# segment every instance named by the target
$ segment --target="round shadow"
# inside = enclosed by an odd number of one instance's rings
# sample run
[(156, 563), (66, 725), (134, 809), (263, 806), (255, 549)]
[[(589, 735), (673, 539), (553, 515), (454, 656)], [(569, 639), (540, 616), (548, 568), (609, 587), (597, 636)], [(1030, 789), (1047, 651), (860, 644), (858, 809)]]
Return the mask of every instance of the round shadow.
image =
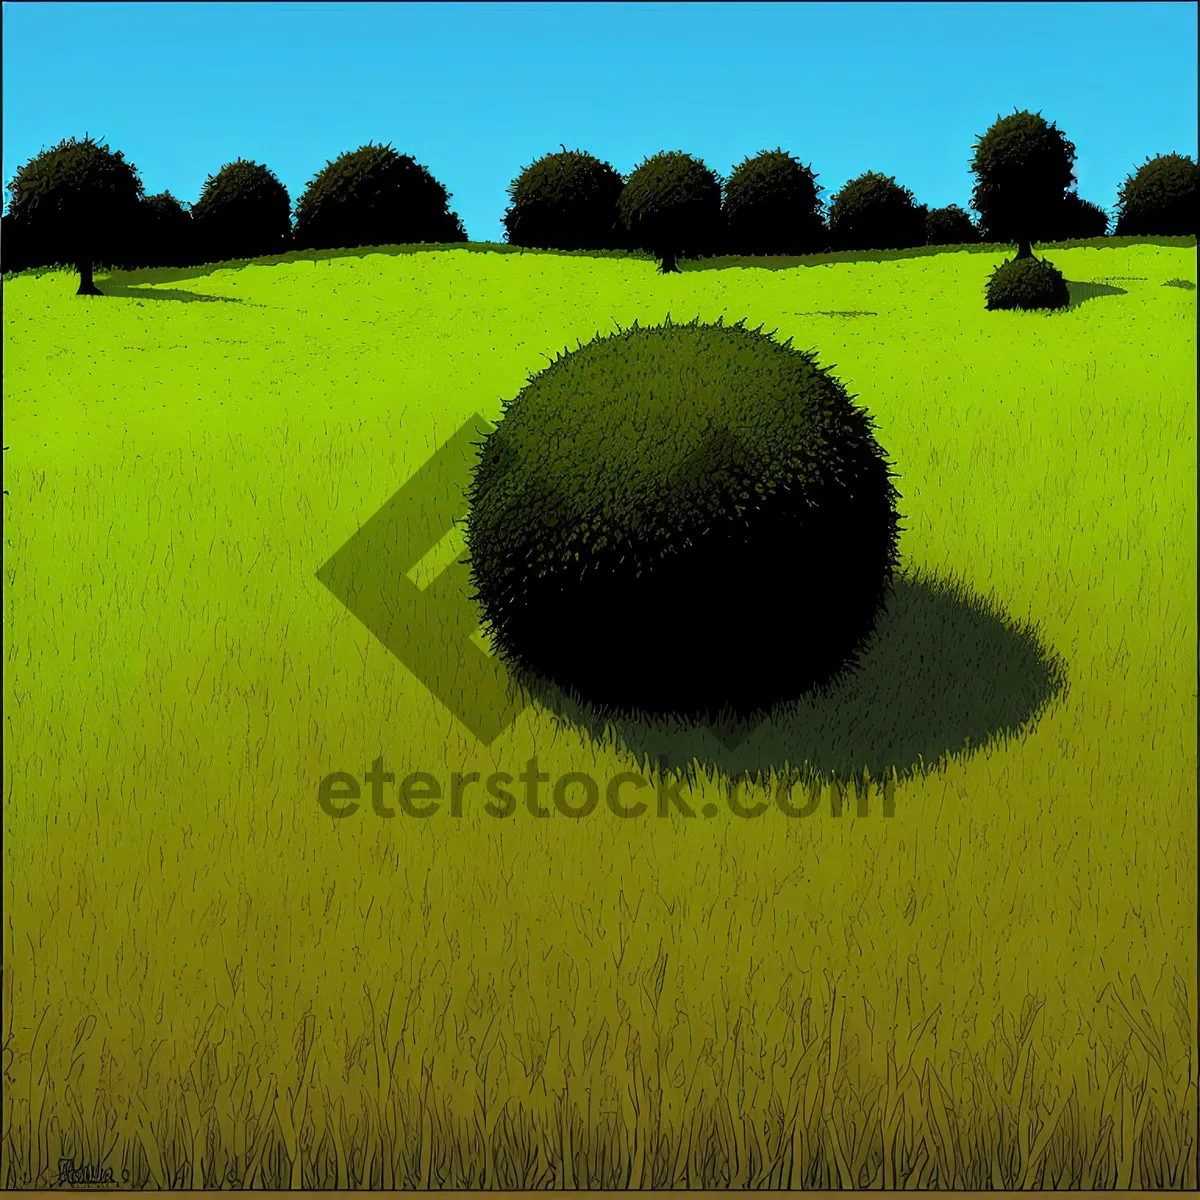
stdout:
[(543, 679), (523, 677), (510, 681), (520, 694), (549, 711), (558, 723), (584, 730), (590, 738), (632, 755), (643, 768), (678, 771), (695, 781), (701, 775), (762, 779), (770, 776), (828, 781), (927, 775), (943, 760), (1020, 736), (1050, 703), (1066, 696), (1068, 687), (1065, 661), (1042, 643), (1036, 627), (1015, 623), (960, 582), (931, 580), (902, 573), (897, 576), (871, 639), (855, 665), (823, 688), (780, 704), (761, 720), (704, 722), (680, 717), (648, 717), (645, 713), (595, 705)]

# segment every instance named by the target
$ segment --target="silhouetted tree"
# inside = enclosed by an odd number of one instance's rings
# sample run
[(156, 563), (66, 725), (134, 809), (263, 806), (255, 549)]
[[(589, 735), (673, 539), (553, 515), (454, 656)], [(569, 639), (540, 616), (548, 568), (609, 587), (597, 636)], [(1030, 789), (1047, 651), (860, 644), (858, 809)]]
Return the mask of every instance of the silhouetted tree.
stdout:
[(661, 273), (678, 272), (677, 259), (716, 253), (722, 239), (722, 189), (720, 177), (700, 160), (681, 152), (663, 152), (644, 160), (630, 176), (618, 198), (617, 211), (621, 227), (629, 236), (630, 244), (654, 254), (659, 259)]
[(100, 295), (93, 278), (94, 265), (109, 266), (126, 248), (125, 239), (136, 218), (144, 192), (136, 167), (125, 161), (122, 154), (85, 136), (85, 140), (68, 139), (32, 158), (9, 184), (11, 224), (30, 245), (39, 245), (48, 263), (73, 266), (81, 276), (77, 295)]
[(1010, 241), (1018, 244), (1017, 259), (1032, 257), (1032, 241), (1041, 239), (1043, 229), (1061, 208), (1066, 191), (1074, 182), (1075, 147), (1060, 130), (1037, 114), (1021, 111), (1000, 119), (978, 140), (970, 167), (977, 180), (970, 205), (980, 216), (986, 240)]
[(1149, 158), (1133, 175), (1127, 177), (1119, 191), (1116, 236), (1180, 236), (1195, 235), (1198, 231), (1197, 185), (1200, 180), (1200, 168), (1195, 160), (1176, 153)]

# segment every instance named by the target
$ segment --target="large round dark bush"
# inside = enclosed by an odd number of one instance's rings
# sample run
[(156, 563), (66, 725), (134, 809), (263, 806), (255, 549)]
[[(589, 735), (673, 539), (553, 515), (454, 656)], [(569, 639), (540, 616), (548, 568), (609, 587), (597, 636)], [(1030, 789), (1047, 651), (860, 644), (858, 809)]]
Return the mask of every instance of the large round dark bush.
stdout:
[(1200, 170), (1196, 161), (1186, 156), (1175, 153), (1149, 159), (1131, 176), (1127, 177), (1119, 190), (1118, 213), (1115, 236), (1179, 236), (1196, 235), (1200, 223), (1197, 200), (1197, 186)]
[(888, 462), (872, 434), (873, 421), (814, 357), (741, 325), (671, 324), (621, 331), (558, 357), (507, 404), (497, 427), (485, 440), (470, 491), (467, 539), (471, 573), (486, 627), (501, 658), (517, 678), (548, 680), (598, 706), (660, 714), (748, 716), (825, 684), (851, 664), (873, 631), (897, 562), (898, 518)]
[(1016, 242), (1018, 260), (1032, 256), (1032, 243), (1040, 241), (1048, 218), (1059, 211), (1067, 189), (1075, 182), (1073, 167), (1076, 156), (1075, 146), (1055, 124), (1047, 122), (1040, 114), (1022, 110), (997, 120), (976, 143), (970, 168), (976, 179), (970, 206), (978, 213), (985, 242)]
[(57, 265), (77, 268), (80, 274), (78, 295), (100, 295), (93, 278), (94, 267), (118, 266), (128, 246), (127, 234), (143, 203), (144, 189), (136, 167), (117, 152), (87, 136), (82, 140), (69, 138), (31, 158), (7, 186), (10, 196), (8, 215), (12, 217), (8, 228), (16, 233), (18, 261), (23, 257), (27, 265)]
[(169, 190), (147, 197), (146, 204), (151, 218), (150, 225), (151, 255), (154, 266), (181, 267), (191, 265), (197, 261), (193, 221), (190, 211)]
[(330, 162), (311, 180), (297, 203), (293, 244), (296, 249), (333, 249), (405, 244), (466, 242), (467, 236), (459, 217), (448, 209), (451, 193), (411, 156), (397, 154), (391, 146), (367, 144)]
[(1068, 307), (1070, 300), (1069, 290), (1063, 275), (1048, 261), (1034, 257), (1010, 259), (998, 266), (989, 279), (986, 292), (988, 310), (1054, 310)]
[(612, 166), (581, 150), (567, 151), (564, 145), (561, 153), (548, 154), (525, 168), (509, 188), (511, 204), (503, 216), (507, 242), (515, 246), (561, 250), (625, 249), (629, 239), (617, 220), (617, 202), (626, 182)]
[(209, 263), (281, 254), (292, 248), (290, 201), (286, 188), (266, 166), (251, 161), (239, 159), (222, 167), (218, 173), (207, 178), (192, 213), (198, 248), (202, 261)]
[(895, 178), (869, 172), (849, 182), (832, 198), (828, 221), (831, 245), (834, 250), (856, 251), (902, 249), (926, 244), (927, 206), (916, 204), (912, 192), (896, 183)]
[(114, 265), (130, 270), (165, 267), (183, 267), (200, 261), (195, 243), (191, 214), (176, 197), (167, 191), (143, 198), (121, 233), (121, 248), (114, 258)]
[(979, 231), (967, 212), (960, 207), (954, 204), (934, 209), (927, 214), (925, 224), (926, 244), (936, 246), (949, 246), (978, 243), (980, 239)]
[(780, 148), (775, 151), (762, 151), (755, 157), (746, 159), (734, 169), (724, 186), (724, 253), (736, 255), (799, 255), (821, 253), (827, 248), (828, 235), (814, 173)]
[(1061, 202), (1052, 210), (1039, 230), (1037, 240), (1044, 243), (1094, 239), (1106, 236), (1109, 223), (1108, 215), (1102, 207), (1080, 197), (1075, 191), (1066, 193)]
[(646, 159), (633, 171), (618, 198), (617, 211), (621, 229), (628, 239), (628, 245), (655, 254), (664, 273), (677, 271), (677, 259), (716, 254), (720, 250), (723, 229), (721, 183), (720, 177), (700, 160), (681, 152), (662, 152)]

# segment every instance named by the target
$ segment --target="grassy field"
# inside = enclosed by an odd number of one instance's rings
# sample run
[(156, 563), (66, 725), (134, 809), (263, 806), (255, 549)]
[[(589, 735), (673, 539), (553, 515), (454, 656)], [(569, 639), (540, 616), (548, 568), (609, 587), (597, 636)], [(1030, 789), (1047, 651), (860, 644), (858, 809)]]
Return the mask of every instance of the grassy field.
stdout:
[[(4, 281), (5, 595), (3, 1097), (0, 1185), (54, 1184), (62, 1158), (135, 1186), (1196, 1186), (1197, 962), (1196, 247), (1183, 239), (1049, 250), (1071, 285), (1072, 307), (1056, 314), (984, 311), (983, 286), (1006, 249), (791, 259), (762, 268), (714, 260), (662, 277), (649, 260), (462, 249), (339, 253), (195, 270), (96, 277), (107, 298), (80, 299), (67, 272), (27, 273)], [(869, 411), (899, 477), (904, 573), (859, 674), (742, 736), (598, 717), (549, 692), (497, 721), (485, 650), (474, 650), (444, 501), (420, 500), (470, 471), (462, 441), (556, 353), (614, 329), (666, 317), (739, 320), (813, 350)], [(376, 814), (365, 783), (357, 812), (334, 820), (317, 801), (329, 773), (428, 772), (448, 796), (454, 772), (519, 774), (536, 755), (548, 815), (491, 816), (479, 787), (427, 819)], [(655, 789), (643, 818), (565, 817), (549, 797), (553, 780), (581, 771), (600, 784), (639, 769)], [(342, 550), (415, 475), (389, 527), (416, 549)], [(377, 629), (405, 572), (431, 604)], [(778, 804), (796, 768), (813, 812), (789, 818)], [(820, 586), (767, 563), (747, 587)], [(746, 775), (741, 804), (771, 801), (756, 818), (734, 815), (724, 781)], [(652, 800), (673, 782), (694, 817)]]

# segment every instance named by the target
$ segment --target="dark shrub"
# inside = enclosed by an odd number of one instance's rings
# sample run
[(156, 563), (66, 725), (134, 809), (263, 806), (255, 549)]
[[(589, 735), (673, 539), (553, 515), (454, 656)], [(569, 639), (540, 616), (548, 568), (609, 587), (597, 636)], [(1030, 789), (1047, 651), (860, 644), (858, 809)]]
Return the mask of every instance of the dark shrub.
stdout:
[(885, 456), (872, 435), (872, 420), (811, 354), (741, 326), (672, 324), (620, 331), (557, 358), (508, 403), (497, 428), (486, 438), (469, 494), (467, 541), (473, 582), (496, 650), (517, 679), (546, 679), (600, 706), (683, 715), (751, 715), (828, 682), (852, 663), (872, 631), (897, 563), (897, 496)]
[(896, 183), (895, 178), (869, 172), (849, 182), (832, 199), (829, 216), (830, 243), (834, 250), (881, 250), (909, 248), (926, 244), (926, 207), (916, 204), (912, 193)]
[(327, 249), (406, 244), (465, 242), (468, 238), (460, 220), (449, 208), (450, 193), (427, 170), (410, 156), (398, 154), (389, 146), (367, 144), (328, 163), (309, 184), (297, 204), (293, 245), (298, 249)]
[(662, 152), (644, 160), (633, 172), (619, 195), (617, 209), (622, 231), (628, 236), (630, 247), (648, 251), (660, 260), (660, 268), (664, 273), (678, 271), (677, 258), (711, 255), (719, 252), (722, 241), (721, 178), (700, 160), (681, 152)]
[(998, 120), (976, 143), (970, 169), (977, 176), (970, 207), (979, 214), (984, 241), (1017, 243), (1017, 259), (1031, 256), (1033, 242), (1040, 240), (1047, 221), (1060, 211), (1065, 192), (1074, 181), (1075, 148), (1063, 133), (1038, 114), (1020, 111)]
[(94, 267), (114, 265), (126, 247), (125, 235), (140, 208), (144, 190), (136, 169), (122, 154), (86, 136), (84, 140), (68, 139), (32, 158), (8, 185), (10, 193), (9, 214), (14, 218), (9, 227), (18, 230), (18, 242), (46, 264), (75, 267), (81, 276), (77, 295), (101, 295), (93, 280)]
[(980, 233), (967, 212), (957, 205), (951, 205), (931, 210), (926, 217), (926, 244), (938, 246), (949, 246), (978, 243), (980, 239)]
[(121, 230), (119, 250), (113, 255), (111, 265), (120, 269), (133, 270), (162, 267), (184, 267), (198, 261), (190, 212), (169, 191), (143, 198)]
[(623, 249), (629, 238), (617, 220), (617, 202), (626, 182), (615, 169), (582, 150), (567, 151), (564, 145), (561, 153), (548, 154), (525, 168), (507, 190), (512, 203), (503, 216), (507, 243), (518, 246), (566, 251), (579, 250)]
[(152, 265), (168, 267), (183, 267), (191, 265), (197, 261), (193, 221), (190, 210), (168, 191), (147, 197), (145, 202), (150, 214), (149, 231)]
[(1197, 234), (1197, 183), (1199, 171), (1196, 160), (1175, 153), (1148, 159), (1134, 175), (1127, 178), (1120, 188), (1115, 236), (1184, 236)]
[(775, 151), (761, 151), (755, 158), (747, 158), (735, 168), (725, 184), (723, 208), (725, 231), (724, 253), (736, 255), (799, 255), (821, 253), (827, 248), (828, 235), (814, 173), (780, 148)]
[(987, 310), (1050, 310), (1066, 308), (1070, 301), (1069, 289), (1063, 276), (1050, 262), (1034, 257), (1008, 260), (998, 266), (990, 278), (986, 288)]
[(223, 166), (215, 176), (209, 176), (191, 212), (201, 261), (212, 263), (282, 254), (291, 248), (290, 202), (286, 188), (266, 166), (240, 159)]
[(1084, 240), (1104, 237), (1107, 233), (1109, 222), (1108, 214), (1099, 205), (1083, 199), (1072, 191), (1066, 193), (1060, 205), (1049, 216), (1040, 230), (1037, 240), (1043, 242), (1061, 242), (1075, 240)]

